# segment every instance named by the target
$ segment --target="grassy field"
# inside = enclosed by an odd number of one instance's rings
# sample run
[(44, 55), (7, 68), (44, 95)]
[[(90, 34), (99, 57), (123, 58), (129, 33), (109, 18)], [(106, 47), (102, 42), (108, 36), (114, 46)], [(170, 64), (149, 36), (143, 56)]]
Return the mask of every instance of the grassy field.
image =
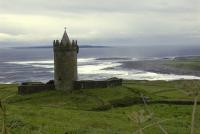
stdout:
[[(190, 134), (193, 105), (158, 104), (147, 104), (143, 103), (130, 105), (129, 102), (136, 100), (142, 95), (151, 99), (152, 100), (173, 99), (188, 100), (193, 100), (192, 96), (184, 94), (192, 88), (194, 88), (193, 81), (181, 81), (172, 81), (168, 82), (162, 81), (156, 81), (152, 82), (146, 81), (125, 81), (122, 86), (100, 89), (88, 89), (71, 92), (73, 93), (68, 93), (60, 91), (50, 91), (23, 96), (17, 95), (17, 85), (0, 85), (0, 96), (3, 101), (6, 108), (6, 126), (9, 132), (15, 134), (131, 134), (135, 133), (142, 134), (163, 134), (165, 131), (170, 134)], [(200, 133), (200, 114), (197, 113), (195, 119), (196, 125), (195, 129), (197, 134)], [(2, 126), (3, 119), (2, 112), (1, 114), (0, 126)], [(196, 112), (200, 111), (200, 106), (197, 106)], [(128, 105), (121, 105), (127, 103)]]
[(193, 70), (200, 71), (200, 57), (196, 56), (198, 57), (189, 57), (181, 58), (177, 58), (173, 60), (169, 60), (166, 64), (167, 65), (179, 68)]

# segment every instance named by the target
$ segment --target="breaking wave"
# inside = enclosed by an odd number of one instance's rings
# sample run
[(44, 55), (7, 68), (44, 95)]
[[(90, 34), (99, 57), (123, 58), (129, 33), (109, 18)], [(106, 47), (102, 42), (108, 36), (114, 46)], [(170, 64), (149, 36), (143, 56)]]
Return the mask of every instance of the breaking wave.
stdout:
[[(121, 61), (126, 60), (139, 60), (134, 58), (129, 59), (123, 58), (115, 58), (113, 61), (113, 58), (104, 58), (100, 59), (92, 58), (79, 58), (78, 61), (78, 67), (79, 79), (103, 79), (112, 77), (116, 77), (125, 79), (140, 80), (152, 80), (150, 81), (157, 80), (167, 80), (190, 79), (200, 79), (200, 77), (194, 76), (184, 75), (166, 74), (162, 74), (137, 70), (130, 70), (122, 68), (119, 66), (122, 64)], [(52, 77), (54, 65), (53, 66), (54, 62), (53, 60), (40, 60), (36, 61), (17, 61), (5, 62), (6, 64), (15, 65), (19, 65), (25, 67), (27, 67), (30, 71), (28, 73), (33, 72), (29, 75), (31, 76), (31, 80), (38, 80), (37, 78), (38, 76), (46, 78), (47, 79), (51, 79), (48, 77)], [(24, 70), (20, 70), (22, 75)], [(27, 73), (27, 69), (24, 73)], [(1, 75), (0, 80), (2, 76)]]

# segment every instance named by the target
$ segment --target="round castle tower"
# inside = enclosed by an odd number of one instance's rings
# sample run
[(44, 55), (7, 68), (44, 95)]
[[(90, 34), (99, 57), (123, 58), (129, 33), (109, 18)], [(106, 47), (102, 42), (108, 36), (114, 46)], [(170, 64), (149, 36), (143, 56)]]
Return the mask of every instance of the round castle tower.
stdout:
[(66, 32), (66, 28), (63, 35), (61, 41), (57, 40), (54, 40), (53, 44), (54, 54), (54, 76), (55, 88), (58, 90), (65, 90), (65, 91), (74, 89), (73, 88), (73, 84), (76, 79), (77, 81), (78, 76), (77, 71), (77, 54), (79, 50), (78, 44), (77, 43), (77, 39), (76, 41), (72, 40), (72, 43), (70, 40)]

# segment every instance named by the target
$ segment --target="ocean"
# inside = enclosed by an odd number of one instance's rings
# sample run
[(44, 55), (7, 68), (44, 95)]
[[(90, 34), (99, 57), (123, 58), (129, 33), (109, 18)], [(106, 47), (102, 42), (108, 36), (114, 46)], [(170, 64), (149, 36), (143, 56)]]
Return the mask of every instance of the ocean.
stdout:
[[(200, 54), (200, 47), (197, 46), (193, 47), (160, 47), (156, 46), (152, 47), (127, 47), (113, 47), (91, 48), (80, 48), (80, 52), (78, 55), (78, 72), (80, 80), (93, 80), (106, 79), (112, 77), (116, 77), (124, 79), (143, 80), (166, 80), (189, 79), (200, 79), (199, 77), (193, 76), (182, 75), (168, 74), (162, 74), (131, 69), (126, 69), (119, 66), (125, 61), (146, 60), (150, 60), (166, 58), (171, 58), (179, 56), (185, 56), (196, 55)], [(52, 48), (4, 48), (0, 50), (0, 83), (19, 83), (29, 81), (37, 81), (46, 82), (49, 80), (53, 79), (54, 68), (53, 63), (53, 52)]]

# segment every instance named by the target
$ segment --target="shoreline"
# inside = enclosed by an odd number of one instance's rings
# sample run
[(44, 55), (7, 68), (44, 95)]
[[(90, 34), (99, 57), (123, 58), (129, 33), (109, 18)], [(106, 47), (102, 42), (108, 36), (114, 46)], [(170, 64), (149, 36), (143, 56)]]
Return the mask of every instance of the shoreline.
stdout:
[[(80, 67), (88, 65), (94, 69), (93, 73), (89, 72), (89, 74), (83, 72), (79, 72), (81, 79), (86, 79), (90, 78), (97, 79), (111, 77), (116, 77), (121, 78), (125, 80), (141, 80), (154, 81), (158, 80), (169, 81), (185, 79), (185, 80), (200, 79), (200, 56), (184, 56), (180, 57), (176, 57), (150, 58), (142, 59), (138, 59), (125, 57), (121, 57), (97, 58), (91, 61), (86, 59), (87, 63), (85, 64), (81, 62)], [(19, 65), (15, 63), (16, 67), (11, 64), (5, 65), (13, 69), (17, 68), (18, 70), (21, 66), (25, 67), (27, 66), (29, 67), (25, 70), (22, 69), (12, 73), (14, 77), (12, 77), (6, 80), (6, 76), (2, 76), (0, 80), (0, 84), (18, 84), (25, 81), (35, 81), (37, 76), (45, 76), (45, 79), (39, 79), (46, 82), (51, 78), (52, 74), (52, 70), (45, 67), (54, 64), (52, 63), (41, 61), (30, 63), (27, 65), (19, 64)], [(35, 74), (31, 72), (37, 70), (44, 71), (43, 74)], [(32, 74), (26, 74), (26, 76), (18, 72), (28, 71)], [(18, 78), (22, 78), (19, 81)], [(30, 78), (34, 75), (32, 79)], [(99, 67), (99, 63), (101, 63)], [(96, 66), (98, 66), (96, 70)], [(37, 65), (37, 67), (34, 66)]]
[[(200, 75), (200, 68), (198, 69), (194, 69), (191, 67), (190, 69), (190, 65), (187, 63), (195, 60), (199, 60), (199, 62), (197, 61), (195, 61), (199, 64), (200, 64), (200, 56), (185, 56), (183, 57), (165, 58), (152, 60), (148, 60), (132, 61), (126, 61), (120, 62), (123, 64), (118, 67), (120, 67), (126, 69), (132, 69), (144, 71), (156, 73), (165, 74), (185, 75), (190, 75), (199, 77)], [(188, 64), (188, 68), (187, 66), (184, 68), (185, 67), (180, 65), (182, 64), (183, 65)]]

